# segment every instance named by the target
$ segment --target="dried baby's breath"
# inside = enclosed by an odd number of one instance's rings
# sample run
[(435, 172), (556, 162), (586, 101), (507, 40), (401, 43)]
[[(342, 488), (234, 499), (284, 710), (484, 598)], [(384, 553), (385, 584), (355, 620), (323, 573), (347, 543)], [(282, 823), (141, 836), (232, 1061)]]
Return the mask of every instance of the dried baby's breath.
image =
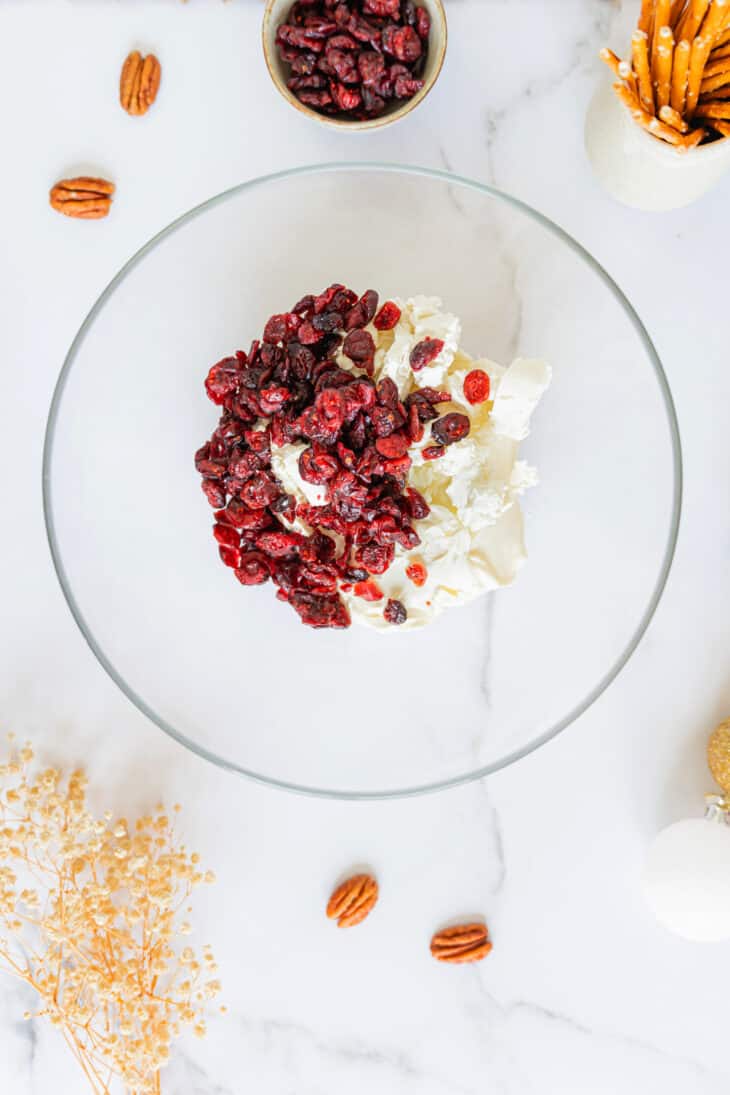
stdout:
[(115, 1076), (135, 1095), (157, 1095), (160, 1091), (160, 1070), (169, 1059), (171, 1044), (186, 1025), (199, 1037), (205, 1034), (204, 1011), (221, 989), (211, 949), (205, 945), (200, 956), (182, 940), (192, 928), (183, 918), (192, 889), (213, 879), (212, 872), (199, 869), (199, 857), (176, 843), (173, 826), (161, 808), (130, 825), (125, 818), (93, 817), (85, 805), (86, 777), (80, 769), (64, 780), (55, 768), (32, 772), (33, 750), (30, 744), (18, 749), (11, 741), (11, 755), (0, 767), (0, 965), (21, 978), (38, 992), (39, 1007), (24, 1017), (46, 1016), (62, 1033), (97, 1095), (106, 1095)]

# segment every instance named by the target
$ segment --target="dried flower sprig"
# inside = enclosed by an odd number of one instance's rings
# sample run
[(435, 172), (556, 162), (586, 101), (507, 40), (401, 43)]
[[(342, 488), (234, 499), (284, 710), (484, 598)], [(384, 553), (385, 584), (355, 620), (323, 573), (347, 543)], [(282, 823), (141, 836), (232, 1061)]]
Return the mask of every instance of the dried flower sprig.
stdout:
[(169, 1058), (171, 1043), (186, 1025), (199, 1037), (205, 1034), (204, 1011), (220, 989), (211, 947), (203, 947), (200, 957), (180, 940), (191, 931), (184, 917), (191, 891), (201, 883), (214, 881), (212, 872), (202, 872), (198, 858), (176, 842), (173, 824), (161, 809), (129, 826), (125, 819), (95, 818), (85, 805), (86, 776), (75, 770), (65, 782), (54, 767), (32, 772), (34, 753), (30, 744), (20, 749), (11, 744), (9, 760), (0, 766), (0, 965), (27, 982), (40, 997), (37, 1011), (61, 1031), (97, 1095), (106, 1095), (115, 1077), (136, 1095), (157, 1095), (160, 1091), (160, 1070)]

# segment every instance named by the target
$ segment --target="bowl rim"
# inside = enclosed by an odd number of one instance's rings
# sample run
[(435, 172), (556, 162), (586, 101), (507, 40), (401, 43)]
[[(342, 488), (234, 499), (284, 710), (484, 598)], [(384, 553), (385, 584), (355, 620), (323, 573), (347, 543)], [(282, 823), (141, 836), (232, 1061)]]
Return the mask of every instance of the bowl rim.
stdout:
[[(42, 461), (42, 500), (46, 532), (54, 569), (71, 613), (93, 654), (124, 695), (159, 728), (192, 752), (226, 770), (239, 773), (262, 785), (315, 797), (336, 800), (381, 800), (403, 798), (453, 788), (485, 777), (511, 765), (542, 747), (585, 713), (618, 676), (638, 646), (652, 620), (667, 583), (675, 553), (681, 517), (683, 472), (680, 433), (674, 402), (664, 369), (650, 336), (625, 294), (598, 261), (560, 226), (528, 204), (492, 186), (442, 170), (376, 161), (352, 162), (334, 161), (275, 172), (240, 183), (210, 198), (174, 219), (146, 242), (124, 264), (99, 295), (83, 321), (68, 350), (53, 391), (45, 432)], [(99, 645), (76, 600), (64, 566), (53, 515), (52, 466), (54, 439), (65, 387), (77, 355), (90, 327), (112, 293), (142, 259), (166, 238), (207, 211), (243, 193), (281, 180), (321, 174), (359, 171), (420, 177), (458, 185), (505, 203), (528, 216), (568, 246), (599, 277), (620, 304), (644, 346), (658, 384), (670, 434), (673, 479), (671, 520), (658, 577), (632, 636), (623, 651), (594, 686), (566, 715), (536, 738), (498, 760), (449, 777), (409, 787), (382, 790), (318, 788), (256, 772), (215, 753), (191, 739), (154, 711), (121, 675)]]
[(287, 102), (305, 116), (319, 123), (342, 132), (362, 132), (384, 127), (400, 120), (421, 104), (436, 84), (443, 68), (448, 42), (448, 25), (443, 0), (429, 0), (439, 19), (439, 34), (435, 36), (433, 24), (429, 41), (429, 50), (433, 44), (432, 39), (436, 40), (437, 60), (433, 72), (420, 91), (396, 109), (368, 120), (352, 121), (345, 118), (332, 117), (319, 113), (297, 99), (287, 87), (278, 70), (278, 61), (270, 49), (267, 33), (274, 7), (280, 0), (266, 0), (261, 29), (262, 48), (267, 69), (273, 84)]

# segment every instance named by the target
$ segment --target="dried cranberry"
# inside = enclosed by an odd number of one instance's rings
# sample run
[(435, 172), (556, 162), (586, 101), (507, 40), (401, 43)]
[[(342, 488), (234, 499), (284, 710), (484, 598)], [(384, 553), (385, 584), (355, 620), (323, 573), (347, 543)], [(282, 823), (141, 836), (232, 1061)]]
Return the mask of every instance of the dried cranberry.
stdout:
[(345, 318), (345, 329), (348, 331), (358, 328), (365, 327), (374, 317), (376, 313), (378, 304), (378, 294), (373, 290), (367, 290), (352, 308)]
[(265, 326), (263, 338), (264, 342), (269, 343), (275, 343), (290, 339), (295, 333), (301, 322), (301, 317), (295, 313), (283, 313), (285, 314), (275, 315), (270, 318)]
[(330, 84), (330, 93), (333, 100), (340, 110), (347, 112), (355, 110), (362, 104), (362, 97), (360, 91), (346, 87), (343, 83), (339, 83), (332, 81)]
[(277, 387), (265, 388), (261, 390), (259, 397), (259, 404), (262, 414), (267, 416), (277, 414), (290, 397), (289, 389), (279, 386)]
[(290, 62), (292, 71), (295, 75), (303, 76), (310, 75), (314, 72), (317, 61), (317, 54), (310, 52), (298, 53)]
[(327, 388), (318, 394), (315, 401), (315, 408), (322, 421), (328, 429), (336, 433), (343, 426), (346, 403), (341, 390), (334, 388)]
[(435, 359), (442, 352), (444, 345), (443, 339), (426, 338), (417, 343), (411, 351), (409, 359), (410, 365), (413, 371), (419, 371)]
[(265, 556), (256, 550), (240, 554), (238, 565), (235, 570), (236, 578), (244, 585), (257, 585), (266, 582), (269, 577), (269, 568)]
[(389, 377), (384, 377), (377, 383), (376, 391), (378, 402), (385, 406), (393, 408), (398, 404), (398, 390), (393, 380)]
[(222, 461), (218, 461), (209, 459), (200, 459), (198, 463), (197, 469), (201, 474), (210, 478), (223, 478), (228, 470), (227, 464)]
[(435, 405), (445, 402), (449, 402), (451, 398), (449, 391), (440, 391), (431, 387), (425, 386), (418, 390), (418, 395), (426, 399), (430, 404)]
[[(350, 52), (327, 47), (325, 59), (333, 74), (344, 84), (353, 84), (359, 82), (359, 73), (354, 55)], [(341, 107), (341, 109), (351, 109), (353, 108)]]
[(363, 13), (367, 15), (372, 15), (383, 18), (388, 17), (398, 19), (400, 14), (400, 0), (363, 0)]
[(210, 505), (215, 508), (219, 508), (225, 504), (225, 492), (219, 483), (214, 480), (204, 478), (201, 483), (202, 489)]
[(218, 543), (238, 548), (240, 544), (240, 535), (234, 528), (227, 524), (216, 523), (213, 527), (213, 534)]
[(394, 41), (394, 37), (398, 30), (397, 24), (393, 23), (388, 23), (383, 29), (381, 33), (381, 41), (382, 49), (393, 56), (395, 52)]
[(446, 415), (432, 423), (431, 430), (432, 438), (440, 445), (449, 445), (462, 439), (468, 435), (470, 430), (470, 420), (466, 415), (454, 412)]
[(266, 555), (278, 558), (294, 555), (302, 540), (301, 534), (282, 531), (266, 531), (259, 534), (257, 541), (259, 547)]
[(392, 53), (401, 61), (405, 63), (412, 63), (419, 59), (422, 53), (422, 42), (415, 30), (407, 25), (395, 32), (391, 40)]
[(297, 336), (300, 343), (304, 345), (312, 345), (320, 341), (324, 336), (324, 332), (317, 330), (310, 321), (305, 321), (299, 328)]
[(241, 379), (241, 363), (239, 358), (225, 358), (210, 368), (205, 383), (206, 391), (211, 401), (218, 405), (222, 405), (227, 396), (236, 391)]
[(430, 31), (431, 22), (429, 12), (423, 7), (420, 6), (416, 8), (416, 30), (419, 37), (424, 41), (428, 39)]
[(490, 379), (487, 373), (480, 369), (476, 369), (469, 372), (464, 381), (464, 394), (467, 401), (473, 405), (481, 404), (489, 399), (490, 391)]
[(360, 43), (348, 34), (339, 33), (341, 34), (335, 34), (329, 38), (328, 44), (328, 48), (333, 48), (343, 50), (358, 51), (360, 48)]
[(265, 429), (260, 430), (251, 429), (244, 431), (244, 437), (246, 442), (254, 452), (260, 457), (268, 456), (270, 452), (270, 443), (268, 431)]
[(427, 569), (423, 563), (415, 562), (406, 567), (406, 576), (418, 587), (422, 587), (427, 580), (428, 574)]
[(381, 331), (394, 329), (401, 317), (401, 309), (392, 301), (386, 301), (373, 319), (373, 323), (376, 328)]
[(266, 473), (262, 472), (255, 475), (244, 484), (240, 492), (240, 497), (244, 504), (253, 510), (265, 509), (280, 493), (279, 487)]
[(339, 467), (337, 459), (325, 450), (315, 450), (314, 446), (304, 450), (299, 457), (298, 466), (301, 477), (306, 481), (316, 485), (321, 485), (337, 474)]
[(378, 437), (375, 443), (377, 451), (383, 456), (389, 459), (398, 459), (404, 456), (407, 452), (409, 445), (409, 440), (407, 436), (402, 433), (393, 433), (388, 436), (382, 437)]
[(412, 443), (416, 443), (422, 440), (424, 433), (424, 427), (420, 419), (417, 405), (411, 404), (409, 410), (409, 415), (407, 427), (409, 437)]
[(395, 98), (400, 100), (409, 99), (421, 91), (424, 86), (424, 80), (403, 75), (398, 75), (395, 80), (393, 85)]
[(380, 438), (384, 438), (393, 433), (404, 424), (404, 418), (397, 410), (391, 407), (378, 405), (371, 412), (371, 419), (376, 435)]
[(363, 85), (362, 91), (363, 103), (363, 108), (366, 114), (370, 116), (376, 116), (382, 113), (385, 106), (385, 99), (374, 93), (369, 85)]
[(354, 558), (371, 574), (384, 574), (393, 560), (395, 549), (393, 544), (382, 545), (375, 543), (368, 543), (357, 547)]
[(353, 362), (371, 373), (374, 364), (375, 344), (371, 334), (363, 329), (354, 329), (348, 334), (343, 343), (343, 351)]
[(443, 456), (446, 450), (444, 446), (430, 446), (422, 449), (422, 455), (424, 459), (429, 460), (437, 459)]
[(376, 602), (384, 597), (383, 592), (375, 582), (370, 580), (356, 582), (353, 588), (353, 593), (357, 596), (369, 602)]
[(421, 494), (415, 488), (409, 487), (405, 493), (407, 509), (410, 516), (414, 519), (422, 519), (428, 516), (431, 509)]
[(338, 28), (336, 23), (316, 15), (309, 15), (304, 21), (307, 33), (319, 37), (327, 37), (336, 32)]
[(222, 561), (226, 566), (233, 568), (239, 567), (241, 562), (242, 554), (239, 548), (222, 545), (219, 548), (219, 554)]
[(315, 301), (315, 297), (312, 295), (306, 295), (297, 302), (297, 304), (290, 310), (295, 313), (307, 317), (312, 314), (311, 313), (314, 307)]
[(311, 321), (314, 328), (327, 334), (331, 333), (341, 328), (343, 321), (342, 317), (339, 313), (332, 311), (328, 311), (315, 315)]
[(381, 53), (374, 51), (363, 51), (358, 55), (357, 62), (357, 67), (362, 81), (367, 84), (378, 78), (385, 71), (385, 62)]
[(331, 596), (319, 595), (302, 592), (294, 592), (289, 599), (289, 602), (299, 615), (304, 623), (312, 627), (345, 628), (350, 625), (350, 618), (346, 607), (338, 596)]
[(324, 108), (332, 104), (333, 100), (329, 90), (313, 91), (315, 90), (304, 90), (296, 92), (297, 97), (303, 104), (317, 108)]
[(407, 612), (404, 605), (399, 600), (393, 599), (389, 599), (386, 604), (383, 614), (385, 620), (389, 623), (395, 625), (402, 625), (407, 619)]

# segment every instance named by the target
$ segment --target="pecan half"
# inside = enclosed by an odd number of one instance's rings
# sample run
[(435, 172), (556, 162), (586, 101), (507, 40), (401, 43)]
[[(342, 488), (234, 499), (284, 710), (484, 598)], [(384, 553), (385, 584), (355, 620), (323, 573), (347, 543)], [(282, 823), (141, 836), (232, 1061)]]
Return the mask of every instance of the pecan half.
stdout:
[(61, 180), (53, 186), (49, 195), (51, 207), (65, 215), (82, 219), (98, 219), (106, 216), (109, 212), (115, 187), (113, 183), (103, 179), (88, 177), (76, 177), (71, 179)]
[(492, 950), (492, 944), (489, 940), (486, 925), (478, 923), (472, 923), (448, 928), (436, 933), (431, 940), (430, 949), (433, 956), (440, 961), (452, 963), (474, 962), (483, 959)]
[(120, 102), (124, 110), (131, 115), (144, 115), (155, 100), (159, 87), (161, 75), (161, 67), (157, 58), (152, 53), (143, 58), (139, 51), (135, 50), (129, 54), (123, 65), (120, 78)]
[(378, 898), (378, 883), (372, 876), (365, 874), (358, 874), (348, 879), (336, 888), (329, 900), (326, 912), (328, 917), (337, 920), (339, 928), (350, 927), (360, 923), (370, 913)]

